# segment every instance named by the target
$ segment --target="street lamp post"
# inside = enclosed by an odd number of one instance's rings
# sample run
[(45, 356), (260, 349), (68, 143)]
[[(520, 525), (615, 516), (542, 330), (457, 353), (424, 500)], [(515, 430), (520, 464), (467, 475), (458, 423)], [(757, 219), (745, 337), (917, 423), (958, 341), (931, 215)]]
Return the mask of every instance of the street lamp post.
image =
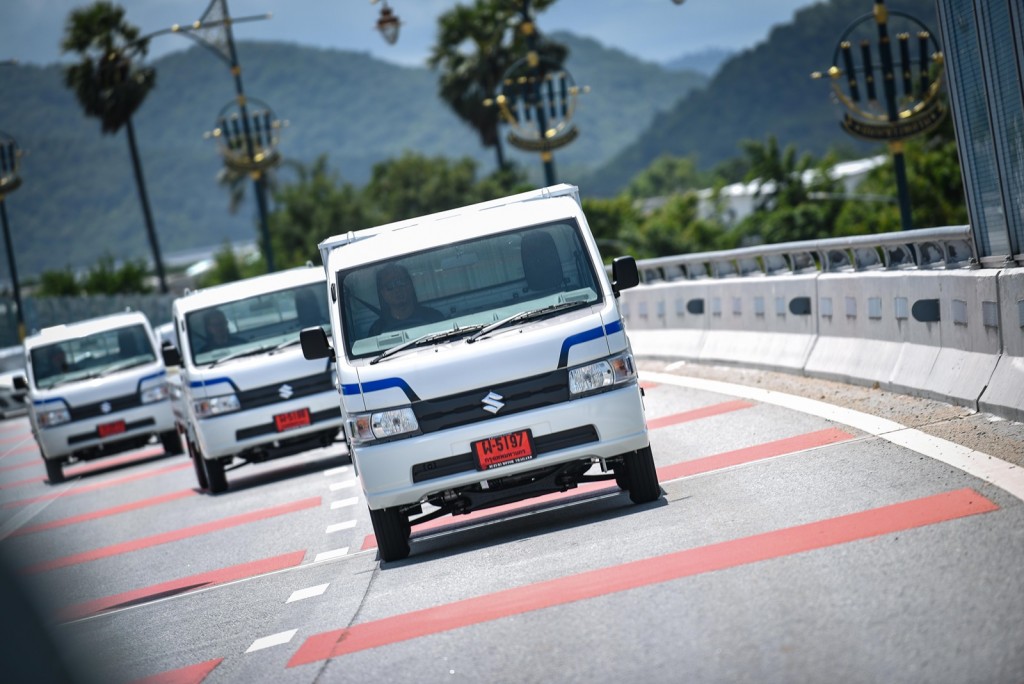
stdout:
[[(940, 124), (946, 112), (939, 98), (943, 65), (942, 53), (930, 30), (914, 17), (899, 11), (889, 11), (882, 0), (875, 0), (873, 13), (862, 16), (849, 25), (841, 36), (833, 55), (833, 64), (827, 71), (836, 97), (847, 111), (840, 125), (851, 135), (871, 141), (888, 143), (893, 158), (902, 228), (907, 231), (912, 228), (911, 208), (903, 148), (906, 139), (930, 131)], [(907, 29), (897, 33), (899, 60), (895, 56), (889, 27), (890, 17), (899, 19)], [(917, 33), (917, 60), (912, 59), (911, 30)], [(875, 77), (881, 77), (881, 102)], [(873, 49), (872, 36), (877, 36), (877, 54)], [(823, 78), (822, 72), (814, 72), (812, 78)], [(854, 50), (855, 36), (860, 49)]]
[(26, 333), (20, 288), (5, 201), (7, 195), (15, 191), (21, 184), (21, 180), (18, 174), (18, 162), (19, 152), (15, 140), (5, 133), (0, 132), (0, 223), (2, 227), (16, 310), (16, 317), (19, 341), (23, 341)]
[(571, 123), (578, 94), (588, 89), (576, 86), (570, 73), (559, 64), (543, 58), (538, 51), (536, 26), (531, 17), (529, 0), (522, 0), (520, 30), (526, 39), (527, 55), (511, 65), (503, 77), (500, 93), (494, 98), (486, 100), (485, 104), (498, 106), (503, 117), (512, 129), (508, 135), (508, 142), (516, 148), (540, 153), (544, 169), (546, 185), (556, 184), (555, 165), (553, 151), (570, 143), (579, 135), (578, 127)]
[(268, 158), (277, 159), (276, 155), (267, 156), (260, 139), (262, 132), (257, 132), (249, 111), (241, 75), (241, 68), (237, 55), (232, 28), (233, 24), (270, 18), (270, 14), (236, 18), (230, 16), (226, 0), (212, 0), (201, 18), (189, 25), (176, 25), (149, 35), (144, 40), (166, 33), (176, 33), (189, 37), (210, 50), (228, 65), (234, 81), (236, 95), (237, 119), (240, 129), (236, 141), (241, 144), (239, 148), (230, 150), (231, 158), (225, 157), (225, 164), (234, 170), (239, 170), (238, 162), (245, 161), (244, 169), (253, 179), (259, 217), (261, 236), (268, 273), (275, 270), (267, 218), (268, 212), (266, 196), (265, 170), (270, 166), (262, 161)]

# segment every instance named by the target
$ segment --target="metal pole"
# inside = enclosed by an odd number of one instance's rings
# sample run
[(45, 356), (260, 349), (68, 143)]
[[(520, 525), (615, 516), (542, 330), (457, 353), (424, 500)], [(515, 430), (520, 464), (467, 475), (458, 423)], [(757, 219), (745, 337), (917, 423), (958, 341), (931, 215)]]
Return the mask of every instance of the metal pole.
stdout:
[[(237, 99), (241, 116), (247, 155), (251, 161), (255, 156), (251, 131), (251, 124), (249, 120), (241, 75), (241, 68), (238, 61), (230, 19), (225, 22), (225, 33), (229, 51), (231, 72), (234, 79)], [(253, 178), (260, 224), (261, 236), (268, 272), (275, 271), (273, 255), (269, 232), (265, 186), (262, 172), (254, 172)], [(229, 15), (227, 4), (227, 0), (223, 0), (225, 15)]]
[(130, 152), (139, 196), (148, 237), (155, 262), (161, 294), (166, 294), (168, 290), (163, 262), (150, 206), (141, 164), (138, 155), (137, 145), (132, 121), (130, 116), (126, 122), (126, 129), (129, 140)]
[[(886, 103), (888, 119), (892, 123), (897, 123), (899, 119), (896, 97), (896, 83), (892, 47), (887, 25), (888, 13), (882, 0), (876, 0), (874, 14), (878, 30), (883, 82), (883, 91)], [(902, 225), (903, 231), (912, 229), (909, 189), (907, 183), (905, 162), (902, 141), (894, 141), (890, 143), (894, 164)]]
[(8, 220), (4, 198), (0, 194), (0, 222), (2, 225), (9, 270), (11, 275), (13, 286), (13, 292), (16, 308), (16, 317), (18, 329), (18, 335), (19, 341), (24, 341), (26, 333), (20, 289)]
[[(528, 54), (527, 58), (530, 65), (531, 83), (529, 93), (535, 110), (541, 141), (546, 140), (547, 124), (547, 117), (540, 92), (544, 72), (540, 65), (540, 60), (536, 45), (536, 30), (535, 25), (530, 16), (529, 0), (523, 0), (522, 11), (523, 29), (526, 34)], [(544, 149), (541, 153), (547, 187), (555, 184), (555, 165), (552, 151)]]

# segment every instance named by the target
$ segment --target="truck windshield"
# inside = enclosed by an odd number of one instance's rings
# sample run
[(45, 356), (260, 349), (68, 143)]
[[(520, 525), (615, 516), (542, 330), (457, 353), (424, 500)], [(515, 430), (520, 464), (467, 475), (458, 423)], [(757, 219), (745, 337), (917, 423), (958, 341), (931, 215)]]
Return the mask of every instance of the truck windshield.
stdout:
[(282, 349), (298, 341), (300, 330), (319, 325), (329, 334), (331, 330), (326, 300), (326, 289), (323, 281), (306, 285), (258, 295), (191, 312), (185, 316), (192, 358), (195, 365), (204, 365), (235, 358)]
[[(451, 244), (366, 265), (339, 274), (345, 346), (349, 358), (377, 357), (384, 351), (436, 332), (465, 330), (467, 336), (486, 326), (524, 312), (566, 303), (584, 307), (602, 300), (593, 266), (576, 221), (567, 219)], [(441, 341), (459, 338), (447, 335), (436, 338)]]
[(81, 337), (34, 348), (31, 352), (32, 371), (36, 388), (46, 389), (81, 380), (107, 375), (123, 369), (157, 361), (153, 343), (144, 326), (136, 324), (107, 330)]

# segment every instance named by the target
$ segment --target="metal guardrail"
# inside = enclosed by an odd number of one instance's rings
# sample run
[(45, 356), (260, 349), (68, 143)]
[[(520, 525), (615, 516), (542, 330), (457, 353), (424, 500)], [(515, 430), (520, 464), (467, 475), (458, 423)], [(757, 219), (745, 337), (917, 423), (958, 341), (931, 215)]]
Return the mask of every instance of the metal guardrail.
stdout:
[(642, 282), (648, 282), (810, 273), (878, 270), (978, 268), (980, 263), (970, 226), (964, 225), (877, 234), (783, 243), (649, 259), (638, 261)]

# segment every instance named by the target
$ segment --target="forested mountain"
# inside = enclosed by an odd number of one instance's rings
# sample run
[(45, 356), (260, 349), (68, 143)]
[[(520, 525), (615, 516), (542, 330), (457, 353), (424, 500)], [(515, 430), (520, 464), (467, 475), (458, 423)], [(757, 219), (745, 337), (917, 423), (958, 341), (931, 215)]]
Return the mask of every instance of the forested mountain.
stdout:
[[(47, 270), (91, 266), (106, 252), (121, 258), (150, 258), (124, 132), (103, 137), (96, 119), (86, 119), (71, 92), (63, 86), (60, 66), (17, 65), (0, 68), (0, 130), (12, 135), (25, 153), (21, 160), (22, 187), (6, 199), (20, 277), (25, 278)], [(344, 180), (360, 185), (368, 179), (372, 166), (409, 150), (428, 155), (476, 158), (482, 175), (494, 170), (494, 151), (481, 149), (476, 133), (459, 120), (437, 96), (437, 75), (427, 69), (398, 66), (355, 52), (318, 49), (283, 43), (243, 42), (238, 47), (247, 97), (265, 101), (288, 126), (282, 132), (280, 150), (285, 158), (309, 163), (323, 153)], [(197, 45), (154, 61), (158, 84), (134, 118), (156, 228), (164, 255), (195, 248), (218, 247), (225, 241), (255, 239), (252, 191), (236, 216), (228, 213), (228, 193), (214, 181), (222, 164), (215, 143), (202, 135), (213, 128), (219, 111), (235, 97), (228, 67)], [(627, 145), (661, 111), (691, 89), (706, 84), (706, 78), (693, 72), (674, 72), (566, 33), (556, 37), (571, 49), (567, 65), (578, 84), (591, 86), (591, 92), (581, 96), (576, 116), (581, 138), (555, 155), (560, 179), (572, 181), (581, 171), (598, 166)], [(508, 156), (541, 180), (538, 156), (509, 150)]]
[[(738, 54), (721, 66), (706, 88), (691, 93), (666, 112), (658, 115), (637, 139), (602, 168), (580, 180), (581, 186), (591, 195), (610, 196), (620, 191), (632, 177), (661, 155), (693, 156), (704, 170), (740, 154), (739, 142), (744, 139), (764, 140), (768, 135), (775, 135), (781, 147), (792, 144), (800, 151), (821, 155), (830, 149), (844, 149), (853, 154), (870, 154), (879, 147), (860, 142), (839, 129), (841, 110), (832, 100), (830, 84), (825, 80), (811, 80), (810, 73), (827, 69), (841, 35), (853, 21), (872, 10), (873, 4), (864, 0), (828, 0), (798, 11), (791, 23), (774, 27), (765, 42)], [(935, 29), (935, 0), (895, 0), (885, 4), (890, 12), (903, 11)]]

